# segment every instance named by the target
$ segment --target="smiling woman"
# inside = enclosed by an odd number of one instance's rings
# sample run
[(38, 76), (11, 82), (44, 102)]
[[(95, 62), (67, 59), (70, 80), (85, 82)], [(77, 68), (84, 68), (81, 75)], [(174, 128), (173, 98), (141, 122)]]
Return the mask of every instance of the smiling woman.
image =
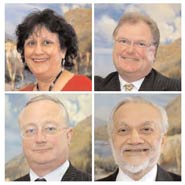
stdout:
[(22, 91), (91, 91), (91, 81), (86, 77), (82, 75), (76, 75), (65, 69), (71, 69), (73, 66), (73, 61), (78, 55), (78, 46), (77, 37), (75, 32), (72, 26), (66, 22), (62, 16), (56, 14), (53, 10), (46, 9), (42, 11), (36, 11), (30, 14), (26, 17), (22, 23), (17, 26), (16, 34), (17, 36), (17, 50), (21, 55), (22, 61), (26, 63), (28, 67), (35, 77), (37, 81), (33, 84), (30, 84), (20, 89)]

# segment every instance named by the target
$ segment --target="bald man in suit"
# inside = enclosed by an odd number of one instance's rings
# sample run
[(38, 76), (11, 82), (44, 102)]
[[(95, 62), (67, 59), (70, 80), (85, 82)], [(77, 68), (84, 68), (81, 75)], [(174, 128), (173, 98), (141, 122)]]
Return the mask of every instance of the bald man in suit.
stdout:
[(69, 147), (72, 135), (72, 129), (69, 125), (69, 116), (67, 111), (63, 104), (57, 99), (47, 95), (39, 95), (29, 100), (21, 112), (19, 116), (19, 125), (21, 133), (22, 138), (22, 142), (24, 154), (30, 168), (29, 173), (15, 180), (16, 181), (91, 181), (91, 176), (77, 169), (73, 166), (69, 160)]

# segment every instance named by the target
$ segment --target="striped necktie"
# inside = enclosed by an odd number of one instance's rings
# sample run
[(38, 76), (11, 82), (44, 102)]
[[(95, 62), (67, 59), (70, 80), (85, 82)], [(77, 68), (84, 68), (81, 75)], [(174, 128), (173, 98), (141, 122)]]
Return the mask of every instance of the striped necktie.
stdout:
[(125, 91), (131, 91), (133, 89), (134, 85), (132, 84), (125, 84), (124, 87)]

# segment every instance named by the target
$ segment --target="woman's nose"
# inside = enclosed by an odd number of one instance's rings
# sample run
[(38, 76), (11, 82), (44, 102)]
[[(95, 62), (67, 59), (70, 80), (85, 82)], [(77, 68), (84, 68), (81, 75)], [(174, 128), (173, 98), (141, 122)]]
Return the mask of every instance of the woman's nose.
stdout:
[(39, 54), (43, 53), (43, 48), (41, 44), (42, 43), (38, 43), (35, 45), (34, 52), (35, 54)]

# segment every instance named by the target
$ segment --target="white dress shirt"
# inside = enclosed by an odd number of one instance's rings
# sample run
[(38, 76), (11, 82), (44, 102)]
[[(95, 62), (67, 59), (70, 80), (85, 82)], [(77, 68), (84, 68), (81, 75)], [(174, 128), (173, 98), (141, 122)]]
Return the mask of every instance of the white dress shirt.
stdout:
[(124, 81), (120, 75), (118, 75), (120, 83), (120, 87), (121, 91), (125, 91), (124, 86), (126, 84), (133, 84), (134, 86), (132, 90), (130, 91), (136, 91), (134, 92), (139, 91), (139, 87), (140, 88), (142, 83), (144, 79), (144, 78), (141, 79), (130, 83), (125, 81), (125, 79)]
[(30, 181), (34, 181), (38, 178), (43, 178), (47, 180), (45, 181), (61, 181), (62, 178), (69, 167), (69, 162), (67, 159), (63, 164), (56, 169), (51, 172), (48, 174), (42, 177), (39, 177), (31, 168), (29, 173), (30, 175)]
[[(156, 180), (157, 172), (157, 165), (156, 165), (150, 170), (152, 171), (150, 171), (139, 180), (137, 181), (143, 181), (147, 182), (145, 181), (151, 182)], [(116, 181), (136, 181), (132, 179), (124, 173), (123, 173), (121, 169), (119, 167), (119, 171), (118, 174), (116, 178)]]

